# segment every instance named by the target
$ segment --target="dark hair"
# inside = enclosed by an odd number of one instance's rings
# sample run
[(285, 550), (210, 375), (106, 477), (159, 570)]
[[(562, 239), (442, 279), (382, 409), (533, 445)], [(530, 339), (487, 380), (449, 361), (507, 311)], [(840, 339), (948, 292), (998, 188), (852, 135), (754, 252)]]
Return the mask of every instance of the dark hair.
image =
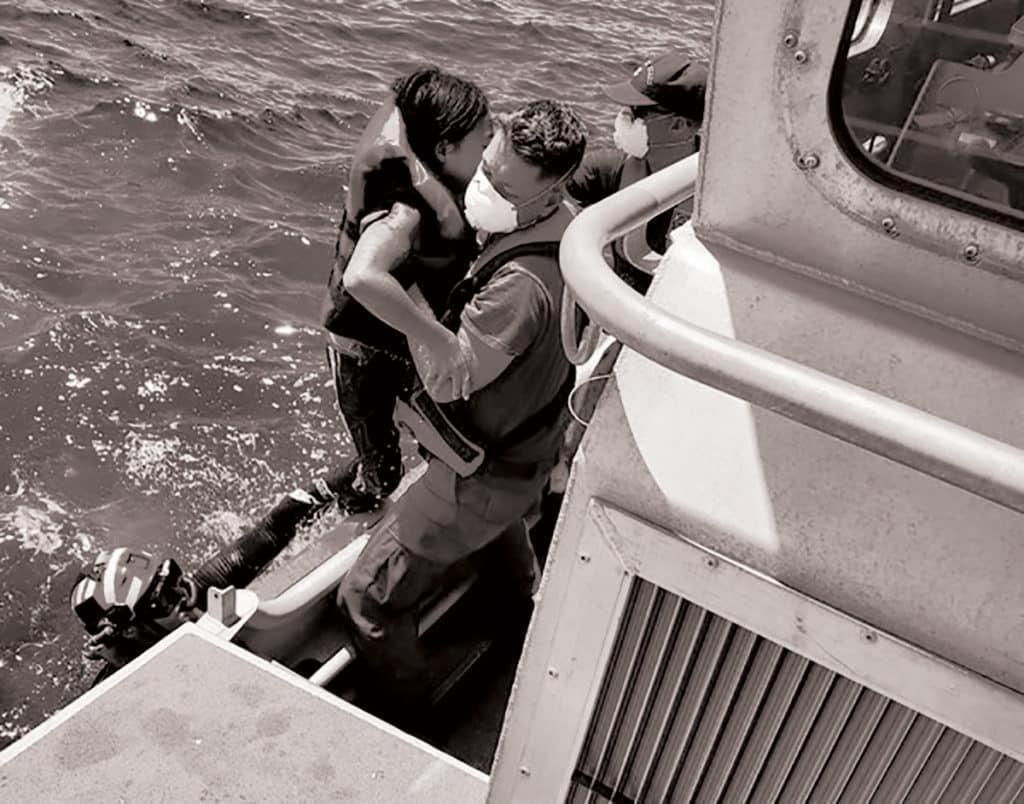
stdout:
[(516, 154), (529, 163), (538, 166), (547, 176), (563, 176), (575, 170), (582, 160), (586, 146), (586, 127), (582, 119), (569, 104), (553, 100), (539, 100), (527, 104), (511, 114), (501, 116), (497, 121)]
[(391, 88), (395, 96), (395, 103), (403, 118), (410, 147), (418, 159), (432, 168), (437, 168), (436, 146), (441, 143), (456, 144), (466, 137), (488, 113), (488, 103), (481, 89), (474, 83), (457, 77), (434, 66), (425, 66), (396, 80)]

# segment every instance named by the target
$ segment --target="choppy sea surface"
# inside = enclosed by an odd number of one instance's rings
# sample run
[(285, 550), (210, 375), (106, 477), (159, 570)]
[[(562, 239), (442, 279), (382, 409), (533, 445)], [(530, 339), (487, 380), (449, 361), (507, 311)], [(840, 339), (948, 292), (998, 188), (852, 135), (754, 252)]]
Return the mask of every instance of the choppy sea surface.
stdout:
[(541, 96), (577, 102), (590, 124), (593, 141), (607, 143), (615, 108), (601, 97), (599, 84), (627, 75), (642, 59), (672, 46), (708, 55), (713, 0), (591, 2), (587, 0), (251, 0), (69, 0), (65, 2), (0, 2), (0, 748), (85, 690), (97, 668), (79, 657), (84, 635), (67, 602), (77, 568), (105, 546), (134, 545), (194, 566), (267, 508), (283, 492), (347, 456), (351, 447), (335, 410), (316, 322), (352, 147), (391, 79), (421, 63), (435, 63), (480, 82), (497, 110)]

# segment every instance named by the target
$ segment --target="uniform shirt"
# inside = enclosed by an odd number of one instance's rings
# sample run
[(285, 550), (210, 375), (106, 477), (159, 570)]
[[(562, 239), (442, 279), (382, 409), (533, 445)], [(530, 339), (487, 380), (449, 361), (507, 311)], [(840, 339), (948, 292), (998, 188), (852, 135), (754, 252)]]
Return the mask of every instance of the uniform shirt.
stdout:
[[(567, 186), (568, 194), (583, 207), (596, 203), (621, 189), (622, 171), (628, 157), (617, 149), (606, 148), (589, 152)], [(656, 252), (663, 253), (667, 249), (672, 213), (671, 209), (652, 219), (648, 224), (646, 232), (648, 245)]]
[[(570, 366), (561, 347), (559, 318), (561, 294), (554, 298), (550, 289), (535, 273), (558, 272), (557, 262), (550, 257), (530, 256), (504, 264), (467, 305), (461, 316), (461, 326), (492, 348), (514, 359), (504, 372), (470, 397), (468, 408), (473, 427), (487, 439), (498, 441), (554, 398), (568, 375)], [(552, 422), (550, 426), (490, 457), (515, 463), (553, 462), (561, 440), (561, 423)], [(555, 283), (560, 291), (560, 273)]]

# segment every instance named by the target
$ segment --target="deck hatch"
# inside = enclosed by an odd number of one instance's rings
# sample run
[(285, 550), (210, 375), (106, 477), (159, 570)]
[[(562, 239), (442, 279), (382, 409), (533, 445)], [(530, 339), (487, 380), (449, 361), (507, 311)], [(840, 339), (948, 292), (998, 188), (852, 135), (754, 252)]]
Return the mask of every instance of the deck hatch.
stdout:
[(569, 802), (806, 802), (928, 802), (1012, 804), (1024, 798), (1024, 765), (639, 577), (635, 576), (568, 793)]

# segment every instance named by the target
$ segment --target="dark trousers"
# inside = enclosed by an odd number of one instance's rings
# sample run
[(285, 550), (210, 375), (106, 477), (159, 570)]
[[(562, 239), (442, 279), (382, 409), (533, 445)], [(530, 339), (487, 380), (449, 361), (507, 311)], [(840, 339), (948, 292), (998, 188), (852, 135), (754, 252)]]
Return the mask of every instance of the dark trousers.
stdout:
[(340, 584), (344, 611), (359, 659), (370, 672), (380, 695), (374, 708), (389, 719), (417, 709), (424, 701), (429, 681), (418, 630), (421, 605), (436, 593), (456, 562), (479, 559), (494, 570), (487, 577), (499, 599), (507, 599), (509, 606), (528, 599), (535, 577), (535, 558), (523, 520), (540, 499), (546, 475), (516, 481), (484, 477), (460, 478), (438, 461), (432, 461), (426, 473), (412, 485), (379, 524), (354, 566)]
[(380, 498), (388, 496), (397, 486), (402, 475), (402, 461), (399, 433), (393, 420), (396, 399), (407, 387), (411, 374), (411, 361), (390, 352), (363, 345), (354, 345), (351, 351), (343, 351), (328, 343), (327, 358), (332, 372), (338, 404), (361, 465), (363, 485), (366, 491)]

